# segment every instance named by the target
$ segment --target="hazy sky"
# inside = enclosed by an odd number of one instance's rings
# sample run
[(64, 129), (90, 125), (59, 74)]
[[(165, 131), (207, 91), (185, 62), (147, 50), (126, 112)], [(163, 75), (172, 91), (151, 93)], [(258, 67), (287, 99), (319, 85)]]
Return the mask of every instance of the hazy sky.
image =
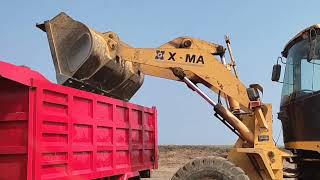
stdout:
[[(230, 35), (234, 52), (237, 62), (240, 77), (245, 84), (258, 83), (264, 86), (265, 91), (262, 101), (272, 103), (274, 107), (274, 135), (278, 135), (281, 126), (276, 114), (278, 112), (281, 89), (281, 85), (270, 81), (272, 67), (284, 46), (293, 36), (307, 26), (320, 22), (320, 15), (319, 11), (320, 1), (302, 1), (293, 0), (281, 1), (277, 0), (257, 1), (221, 1), (207, 0), (189, 1), (185, 0), (177, 1), (170, 0), (160, 1), (145, 0), (141, 1), (136, 0), (88, 1), (57, 0), (27, 1), (10, 0), (1, 2), (0, 9), (0, 60), (20, 65), (26, 65), (40, 72), (55, 83), (55, 74), (50, 52), (45, 33), (36, 28), (35, 24), (50, 19), (62, 11), (66, 12), (72, 17), (99, 31), (115, 31), (122, 40), (135, 47), (157, 47), (179, 36), (189, 36), (224, 45), (224, 34)], [(159, 144), (233, 144), (237, 137), (214, 118), (212, 108), (199, 97), (187, 88), (184, 84), (152, 77), (147, 77), (142, 88), (138, 92), (132, 100), (132, 102), (148, 106), (154, 106), (158, 107), (159, 135)]]

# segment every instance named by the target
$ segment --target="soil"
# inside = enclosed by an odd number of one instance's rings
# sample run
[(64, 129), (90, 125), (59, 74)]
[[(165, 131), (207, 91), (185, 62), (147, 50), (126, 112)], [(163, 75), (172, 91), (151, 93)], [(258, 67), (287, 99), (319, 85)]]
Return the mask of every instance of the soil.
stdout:
[(148, 179), (151, 180), (170, 180), (173, 175), (178, 169), (191, 160), (197, 157), (213, 156), (217, 156), (226, 157), (229, 150), (231, 146), (191, 146), (187, 145), (185, 146), (169, 145), (167, 146), (159, 146), (159, 167), (158, 169), (153, 171), (151, 178)]
[(188, 162), (197, 157), (214, 156), (226, 157), (229, 150), (230, 150), (231, 146), (191, 146), (187, 145), (183, 146), (173, 145), (162, 145), (160, 146), (159, 147), (159, 167), (158, 169), (153, 171), (151, 177), (152, 178), (147, 178), (144, 180), (170, 180), (171, 178), (178, 169)]

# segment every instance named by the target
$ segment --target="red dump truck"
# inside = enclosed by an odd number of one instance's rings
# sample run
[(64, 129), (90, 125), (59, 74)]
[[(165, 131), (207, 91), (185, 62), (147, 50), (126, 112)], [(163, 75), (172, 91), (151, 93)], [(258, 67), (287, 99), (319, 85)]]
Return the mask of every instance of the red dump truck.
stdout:
[(55, 179), (81, 180), (86, 179), (124, 179), (144, 177), (150, 176), (151, 169), (157, 168), (158, 164), (157, 133), (157, 112), (155, 107), (149, 108), (115, 99), (51, 83), (43, 76), (27, 67), (17, 66), (0, 61), (0, 180), (9, 180), (28, 179), (26, 180)]

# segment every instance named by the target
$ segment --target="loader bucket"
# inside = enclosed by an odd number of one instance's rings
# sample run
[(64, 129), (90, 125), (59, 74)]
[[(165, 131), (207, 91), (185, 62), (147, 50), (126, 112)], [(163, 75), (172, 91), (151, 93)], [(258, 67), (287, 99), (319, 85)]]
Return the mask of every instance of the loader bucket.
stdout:
[(59, 84), (113, 97), (123, 100), (128, 100), (136, 93), (143, 83), (144, 75), (139, 71), (139, 67), (134, 65), (130, 62), (124, 61), (117, 57), (115, 51), (112, 51), (112, 43), (119, 41), (118, 37), (111, 32), (104, 33), (100, 33), (71, 18), (66, 13), (61, 13), (50, 20), (36, 26), (38, 27), (47, 33), (47, 35), (55, 68), (57, 81)]

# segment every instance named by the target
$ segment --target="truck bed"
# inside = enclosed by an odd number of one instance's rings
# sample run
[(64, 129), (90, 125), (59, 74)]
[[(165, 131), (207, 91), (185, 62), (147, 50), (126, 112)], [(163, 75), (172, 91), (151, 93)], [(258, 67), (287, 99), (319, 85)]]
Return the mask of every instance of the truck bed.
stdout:
[(149, 108), (115, 99), (55, 84), (50, 82), (40, 74), (26, 67), (16, 66), (0, 61), (0, 173), (0, 180), (26, 179), (31, 180), (50, 179), (95, 179), (109, 177), (117, 179), (124, 179), (140, 175), (146, 177), (150, 176), (150, 170), (158, 167), (157, 128), (157, 113), (155, 107)]

